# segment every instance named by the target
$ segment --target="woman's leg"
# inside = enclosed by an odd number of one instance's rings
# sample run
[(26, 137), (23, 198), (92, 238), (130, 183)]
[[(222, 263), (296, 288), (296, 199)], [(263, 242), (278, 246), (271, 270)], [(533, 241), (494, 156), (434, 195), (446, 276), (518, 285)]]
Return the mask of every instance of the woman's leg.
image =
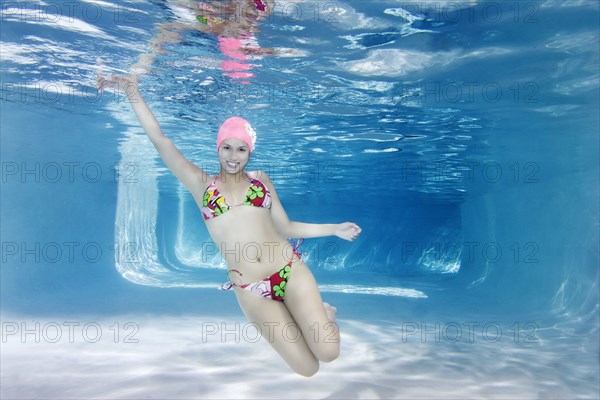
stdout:
[(302, 334), (287, 308), (282, 302), (264, 298), (245, 290), (236, 287), (235, 291), (239, 304), (247, 318), (260, 329), (261, 334), (296, 373), (308, 377), (313, 375), (319, 370), (319, 362), (315, 357), (308, 346)]
[(326, 308), (320, 295), (316, 281), (312, 273), (303, 261), (298, 261), (293, 263), (289, 278), (286, 286), (284, 303), (301, 330), (308, 346), (317, 359), (324, 362), (331, 362), (339, 356), (340, 348), (340, 337), (339, 328), (334, 318), (335, 308)]

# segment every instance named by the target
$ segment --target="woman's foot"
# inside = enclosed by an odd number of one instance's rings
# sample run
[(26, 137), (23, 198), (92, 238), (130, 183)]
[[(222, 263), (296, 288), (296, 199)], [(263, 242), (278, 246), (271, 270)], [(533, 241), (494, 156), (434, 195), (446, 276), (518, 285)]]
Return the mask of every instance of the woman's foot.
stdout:
[(323, 304), (324, 306), (327, 317), (330, 322), (336, 322), (336, 308), (324, 302)]

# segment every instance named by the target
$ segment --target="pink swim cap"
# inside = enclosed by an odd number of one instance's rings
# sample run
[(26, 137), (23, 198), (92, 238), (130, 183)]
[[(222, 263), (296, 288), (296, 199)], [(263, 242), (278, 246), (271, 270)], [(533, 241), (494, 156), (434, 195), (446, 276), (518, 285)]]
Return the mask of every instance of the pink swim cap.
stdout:
[(254, 149), (254, 144), (256, 140), (256, 133), (248, 121), (240, 117), (231, 117), (224, 122), (219, 129), (217, 139), (217, 148), (218, 150), (223, 140), (230, 139), (230, 138), (239, 139), (245, 142), (248, 146), (251, 153)]

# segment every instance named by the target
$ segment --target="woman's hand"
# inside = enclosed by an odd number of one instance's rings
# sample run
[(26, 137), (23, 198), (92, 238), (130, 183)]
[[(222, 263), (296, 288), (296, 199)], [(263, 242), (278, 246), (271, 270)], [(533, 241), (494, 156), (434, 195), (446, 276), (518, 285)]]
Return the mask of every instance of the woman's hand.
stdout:
[(353, 241), (357, 239), (362, 230), (359, 226), (354, 223), (348, 222), (338, 224), (335, 230), (335, 235), (341, 238), (349, 241)]
[(134, 93), (138, 90), (137, 87), (137, 83), (128, 77), (118, 76), (112, 76), (105, 78), (100, 72), (97, 77), (97, 87), (100, 94), (102, 94), (105, 89), (113, 89), (124, 93), (127, 95)]

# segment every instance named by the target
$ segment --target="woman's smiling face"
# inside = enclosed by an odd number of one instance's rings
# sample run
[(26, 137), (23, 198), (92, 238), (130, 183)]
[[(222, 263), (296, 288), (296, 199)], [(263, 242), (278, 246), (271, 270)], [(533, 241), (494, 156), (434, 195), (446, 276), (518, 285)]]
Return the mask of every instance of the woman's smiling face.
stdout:
[(234, 174), (243, 170), (249, 161), (250, 153), (247, 143), (242, 140), (231, 138), (232, 139), (227, 139), (222, 142), (218, 150), (219, 163), (223, 172)]

